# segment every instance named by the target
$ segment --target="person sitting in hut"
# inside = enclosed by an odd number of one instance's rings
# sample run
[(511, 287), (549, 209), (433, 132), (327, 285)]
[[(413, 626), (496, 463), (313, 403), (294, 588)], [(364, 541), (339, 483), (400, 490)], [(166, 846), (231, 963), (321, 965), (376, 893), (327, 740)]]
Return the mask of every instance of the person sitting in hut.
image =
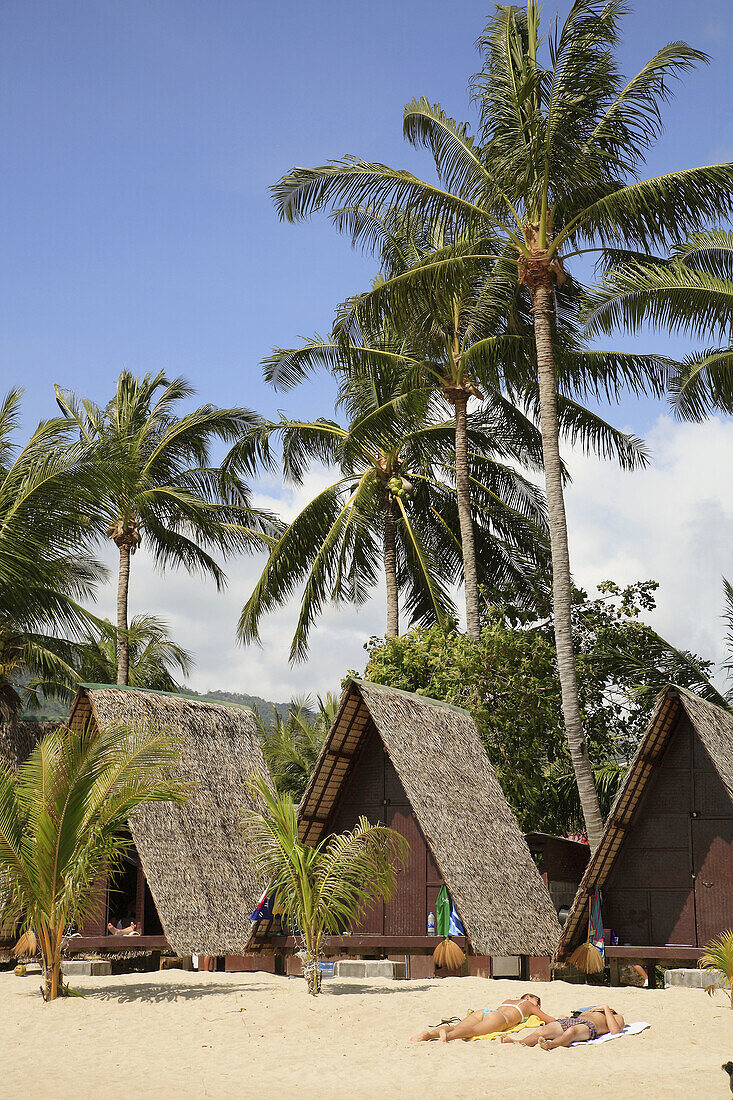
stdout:
[(130, 917), (128, 919), (129, 923), (123, 926), (122, 918), (118, 919), (117, 925), (113, 925), (110, 921), (107, 926), (108, 932), (112, 935), (123, 936), (136, 935), (140, 934), (136, 924), (135, 920)]
[(561, 1047), (569, 1047), (572, 1043), (593, 1040), (604, 1034), (617, 1034), (622, 1031), (625, 1025), (624, 1018), (607, 1005), (600, 1005), (584, 1011), (577, 1016), (558, 1018), (533, 1031), (522, 1039), (506, 1036), (502, 1037), (501, 1043), (514, 1043), (530, 1047), (538, 1045), (543, 1049), (548, 1051)]
[(510, 999), (500, 1004), (495, 1010), (487, 1009), (469, 1013), (466, 1017), (455, 1024), (446, 1023), (422, 1031), (411, 1037), (411, 1041), (434, 1041), (447, 1042), (458, 1039), (469, 1039), (493, 1033), (500, 1033), (515, 1026), (528, 1017), (534, 1015), (549, 1025), (555, 1018), (542, 1011), (540, 998), (534, 994), (527, 993), (518, 999)]

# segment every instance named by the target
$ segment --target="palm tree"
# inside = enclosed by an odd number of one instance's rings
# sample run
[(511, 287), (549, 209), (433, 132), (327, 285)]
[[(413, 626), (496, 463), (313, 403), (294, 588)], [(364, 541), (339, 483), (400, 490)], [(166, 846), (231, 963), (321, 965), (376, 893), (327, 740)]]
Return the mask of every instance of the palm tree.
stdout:
[(697, 338), (708, 340), (717, 337), (724, 340), (723, 346), (712, 346), (686, 357), (670, 379), (669, 396), (675, 412), (681, 419), (699, 421), (715, 408), (729, 414), (733, 412), (733, 325), (731, 321), (733, 302), (733, 232), (717, 229), (692, 234), (689, 240), (675, 249), (670, 261), (634, 261), (619, 265), (607, 273), (597, 291), (591, 296), (587, 317), (589, 331), (593, 334), (622, 326), (634, 333), (643, 322), (675, 332), (684, 331)]
[[(619, 18), (625, 9), (620, 0), (575, 0), (566, 21), (548, 36), (549, 64), (542, 66), (538, 0), (528, 0), (526, 10), (500, 5), (479, 41), (485, 64), (471, 85), (480, 111), (480, 144), (440, 109), (421, 98), (405, 108), (405, 134), (413, 144), (429, 148), (436, 161), (440, 183), (431, 185), (408, 172), (350, 157), (316, 169), (294, 169), (273, 188), (280, 217), (293, 221), (329, 204), (336, 211), (357, 208), (373, 211), (396, 205), (417, 224), (444, 222), (456, 240), (469, 240), (474, 247), (439, 256), (399, 284), (406, 291), (415, 280), (446, 293), (478, 262), (488, 269), (511, 261), (531, 303), (535, 345), (535, 363), (553, 563), (554, 620), (566, 731), (591, 847), (597, 844), (603, 828), (579, 707), (571, 628), (571, 579), (559, 444), (557, 395), (562, 376), (553, 341), (569, 304), (563, 294), (566, 260), (586, 251), (645, 254), (686, 231), (693, 232), (733, 209), (733, 163), (688, 169), (641, 181), (637, 178), (646, 152), (661, 128), (660, 105), (669, 98), (671, 81), (706, 57), (682, 42), (665, 46), (629, 81), (618, 72)], [(613, 394), (622, 385), (659, 390), (665, 381), (658, 362), (583, 350), (566, 380)]]
[(395, 892), (397, 870), (409, 857), (409, 845), (400, 834), (383, 825), (372, 825), (361, 816), (352, 832), (328, 835), (314, 848), (299, 841), (296, 808), (290, 795), (274, 795), (263, 778), (258, 777), (249, 784), (265, 805), (263, 811), (245, 810), (242, 834), (252, 849), (254, 863), (270, 886), (275, 909), (285, 915), (303, 941), (303, 968), (309, 993), (316, 996), (320, 990), (319, 962), (324, 935), (336, 935), (360, 920), (364, 912), (380, 898), (388, 902)]
[(18, 628), (6, 623), (0, 630), (0, 721), (8, 721), (16, 717), (25, 709), (33, 710), (37, 707), (40, 695), (58, 698), (68, 698), (71, 686), (77, 683), (77, 669), (84, 643)]
[(21, 391), (12, 388), (0, 406), (0, 629), (10, 632), (48, 630), (73, 633), (93, 621), (78, 602), (92, 595), (95, 585), (105, 577), (105, 569), (85, 552), (89, 525), (100, 517), (96, 501), (101, 481), (88, 446), (68, 444), (68, 432), (55, 421), (41, 423), (24, 447), (17, 447), (11, 440), (19, 421)]
[(211, 465), (211, 449), (213, 441), (233, 442), (252, 427), (255, 415), (243, 409), (219, 409), (209, 404), (179, 416), (175, 407), (194, 392), (183, 379), (168, 380), (162, 372), (139, 379), (126, 370), (119, 375), (115, 396), (104, 409), (56, 386), (56, 398), (66, 421), (77, 427), (81, 440), (95, 448), (108, 476), (101, 502), (105, 518), (94, 528), (98, 537), (112, 538), (119, 550), (117, 606), (117, 684), (129, 683), (128, 601), (130, 562), (140, 543), (146, 540), (157, 567), (178, 566), (212, 576), (220, 590), (226, 581), (224, 571), (208, 551), (212, 549), (224, 554), (261, 548), (278, 528), (273, 516), (250, 507), (248, 488), (230, 473), (226, 475)]
[[(387, 634), (398, 635), (400, 592), (410, 622), (445, 622), (456, 617), (449, 589), (461, 577), (462, 561), (459, 517), (454, 486), (453, 427), (433, 404), (430, 393), (403, 393), (404, 363), (410, 360), (405, 350), (387, 349), (388, 340), (371, 339), (350, 347), (345, 357), (340, 344), (315, 339), (299, 349), (275, 351), (283, 373), (326, 361), (341, 373), (340, 402), (350, 419), (346, 428), (333, 421), (263, 423), (256, 443), (263, 463), (274, 463), (268, 442), (276, 434), (282, 439), (284, 478), (299, 484), (308, 463), (318, 459), (337, 467), (340, 476), (310, 501), (276, 541), (261, 576), (239, 619), (239, 637), (246, 642), (257, 639), (260, 619), (265, 612), (282, 604), (305, 578), (301, 610), (291, 650), (291, 661), (305, 657), (310, 627), (326, 601), (362, 603), (371, 597), (377, 578), (377, 561), (382, 558), (387, 591)], [(468, 434), (469, 473), (477, 518), (475, 525), (482, 581), (514, 584), (520, 592), (545, 552), (543, 499), (537, 489), (501, 458), (519, 462), (533, 449), (539, 456), (539, 438), (534, 427), (510, 403), (496, 400), (476, 418)], [(358, 372), (351, 368), (358, 351), (361, 357)]]
[(265, 759), (277, 791), (282, 794), (290, 794), (296, 802), (302, 796), (325, 739), (335, 719), (339, 706), (339, 697), (329, 692), (325, 698), (317, 695), (317, 713), (313, 714), (311, 701), (309, 697), (295, 699), (291, 702), (287, 719), (283, 719), (275, 708), (270, 723), (253, 707)]
[(0, 718), (9, 719), (32, 698), (31, 682), (75, 675), (72, 668), (78, 640), (98, 621), (79, 602), (92, 596), (96, 585), (107, 573), (87, 552), (91, 524), (101, 518), (97, 501), (104, 478), (88, 446), (69, 443), (67, 427), (56, 422), (42, 422), (25, 445), (19, 448), (13, 441), (20, 413), (21, 391), (12, 388), (0, 406)]
[[(166, 622), (153, 615), (135, 615), (130, 622), (128, 632), (129, 661), (128, 680), (129, 686), (177, 693), (181, 688), (174, 678), (174, 672), (177, 668), (184, 677), (188, 676), (193, 666), (191, 654), (170, 639)], [(77, 677), (79, 682), (108, 684), (115, 681), (117, 669), (117, 631), (109, 621), (104, 621), (99, 632), (80, 647)]]
[(126, 820), (138, 805), (154, 801), (184, 801), (188, 789), (166, 773), (178, 756), (174, 743), (156, 730), (139, 727), (132, 729), (119, 726), (97, 732), (89, 727), (76, 732), (64, 727), (45, 736), (16, 774), (0, 762), (0, 875), (4, 884), (0, 900), (0, 926), (5, 930), (34, 930), (40, 945), (44, 971), (43, 999), (52, 1000), (65, 992), (61, 972), (61, 951), (69, 927), (83, 923), (99, 900), (95, 882), (118, 869), (131, 843)]
[[(472, 251), (471, 239), (452, 239), (444, 225), (430, 224), (419, 235), (399, 210), (339, 210), (338, 224), (348, 229), (354, 242), (378, 247), (387, 278), (376, 280), (374, 288), (343, 305), (337, 331), (340, 344), (357, 365), (351, 335), (364, 327), (397, 322), (416, 350), (400, 359), (406, 389), (433, 394), (444, 399), (455, 412), (455, 479), (466, 595), (467, 636), (478, 642), (480, 635), (479, 589), (467, 441), (470, 399), (501, 405), (524, 449), (518, 461), (541, 468), (541, 439), (517, 409), (517, 404), (537, 414), (538, 394), (533, 377), (532, 309), (516, 283), (515, 271), (506, 262), (498, 263), (488, 276), (479, 264), (467, 264), (446, 292), (435, 280), (423, 281), (423, 269), (432, 267), (439, 256)], [(613, 428), (600, 417), (562, 393), (557, 398), (558, 430), (588, 448), (617, 458), (625, 468), (632, 469), (647, 461), (642, 442)], [(565, 371), (583, 369), (572, 325), (565, 319), (555, 332), (556, 352)], [(511, 405), (501, 394), (501, 373), (514, 379)], [(577, 291), (573, 283), (563, 293), (566, 307), (575, 303)]]

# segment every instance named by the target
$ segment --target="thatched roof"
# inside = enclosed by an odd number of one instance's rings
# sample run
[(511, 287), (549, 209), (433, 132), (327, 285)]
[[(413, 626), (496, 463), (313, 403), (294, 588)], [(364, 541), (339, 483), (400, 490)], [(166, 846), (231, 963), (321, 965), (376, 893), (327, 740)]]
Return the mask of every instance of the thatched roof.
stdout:
[(242, 953), (250, 932), (249, 916), (263, 889), (250, 863), (237, 826), (242, 808), (252, 802), (244, 783), (255, 771), (268, 776), (253, 715), (245, 709), (214, 704), (172, 694), (137, 689), (91, 685), (80, 688), (72, 706), (70, 725), (92, 720), (101, 728), (118, 722), (151, 722), (173, 732), (181, 748), (181, 761), (176, 773), (196, 785), (190, 800), (186, 805), (152, 804), (138, 808), (130, 819), (130, 829), (169, 944), (180, 953), (214, 955)]
[(637, 749), (609, 815), (599, 846), (591, 857), (563, 931), (557, 950), (557, 959), (562, 960), (584, 939), (587, 931), (588, 898), (598, 886), (602, 888), (608, 878), (636, 809), (682, 713), (686, 714), (733, 801), (733, 715), (684, 688), (670, 685), (660, 693), (650, 724)]
[(25, 720), (14, 716), (8, 721), (0, 723), (0, 761), (14, 770), (29, 757), (39, 740), (47, 733), (57, 728), (58, 723), (44, 720)]
[(300, 838), (314, 845), (321, 839), (329, 815), (370, 730), (375, 727), (401, 782), (462, 919), (473, 948), (479, 954), (514, 954), (545, 955), (553, 952), (560, 930), (552, 902), (488, 759), (472, 719), (466, 711), (434, 700), (372, 683), (353, 680), (346, 686), (337, 716), (320, 755), (299, 808)]

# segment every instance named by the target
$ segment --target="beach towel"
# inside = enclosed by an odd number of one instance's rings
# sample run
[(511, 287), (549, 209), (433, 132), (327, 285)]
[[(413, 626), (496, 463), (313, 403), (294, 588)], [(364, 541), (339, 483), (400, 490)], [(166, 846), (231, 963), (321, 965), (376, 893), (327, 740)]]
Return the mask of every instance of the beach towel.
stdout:
[(637, 1022), (626, 1025), (619, 1033), (608, 1033), (600, 1036), (596, 1039), (583, 1042), (575, 1042), (570, 1045), (588, 1045), (604, 1043), (628, 1035), (635, 1035), (650, 1027), (649, 1022)]
[(494, 1032), (479, 1036), (474, 1036), (471, 1041), (491, 1040), (499, 1038), (502, 1036), (529, 1029), (534, 1029), (543, 1026), (543, 1022), (538, 1016), (531, 1015), (515, 1025), (500, 1032)]

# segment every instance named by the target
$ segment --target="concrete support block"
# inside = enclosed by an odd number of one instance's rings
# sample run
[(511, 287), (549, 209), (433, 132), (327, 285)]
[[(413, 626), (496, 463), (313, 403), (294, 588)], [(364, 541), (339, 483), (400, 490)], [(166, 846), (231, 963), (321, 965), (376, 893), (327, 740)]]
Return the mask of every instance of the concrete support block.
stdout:
[(365, 960), (365, 977), (370, 978), (379, 978), (392, 979), (394, 976), (394, 963), (387, 959), (380, 960)]
[(715, 984), (723, 977), (720, 971), (705, 971), (698, 969), (680, 969), (665, 970), (664, 983), (665, 988), (674, 987), (682, 987), (698, 989), (702, 989)]
[(405, 956), (401, 956), (390, 959), (393, 969), (392, 977), (396, 980), (403, 980), (407, 978), (407, 960)]
[(111, 975), (112, 971), (111, 960), (77, 960), (62, 960), (62, 971), (65, 978), (73, 976), (104, 976)]
[(521, 956), (493, 956), (493, 978), (514, 978), (519, 979), (521, 976)]
[(340, 961), (336, 964), (335, 971), (335, 975), (340, 978), (350, 977), (351, 978), (363, 978), (367, 976), (366, 969), (366, 961), (349, 959)]

